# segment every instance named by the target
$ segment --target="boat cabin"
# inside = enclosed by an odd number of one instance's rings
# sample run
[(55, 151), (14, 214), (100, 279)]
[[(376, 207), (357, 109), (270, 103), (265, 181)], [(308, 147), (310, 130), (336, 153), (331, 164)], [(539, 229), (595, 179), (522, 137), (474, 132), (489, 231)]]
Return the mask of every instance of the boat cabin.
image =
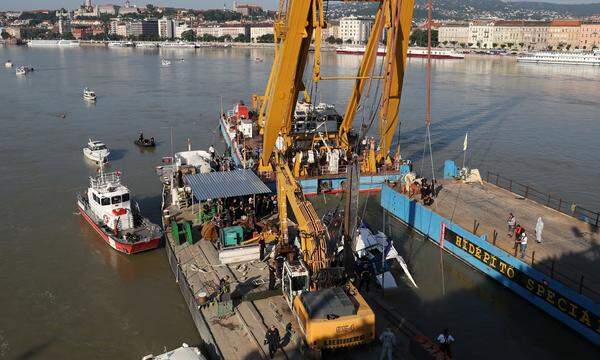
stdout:
[(103, 142), (99, 141), (94, 141), (90, 140), (88, 143), (88, 149), (90, 149), (92, 151), (106, 150), (107, 148), (105, 144)]
[(88, 189), (88, 200), (90, 208), (97, 219), (110, 228), (114, 230), (122, 231), (134, 228), (134, 221), (131, 206), (130, 194), (128, 188), (120, 183), (120, 175), (117, 173), (103, 174), (90, 178), (90, 186)]

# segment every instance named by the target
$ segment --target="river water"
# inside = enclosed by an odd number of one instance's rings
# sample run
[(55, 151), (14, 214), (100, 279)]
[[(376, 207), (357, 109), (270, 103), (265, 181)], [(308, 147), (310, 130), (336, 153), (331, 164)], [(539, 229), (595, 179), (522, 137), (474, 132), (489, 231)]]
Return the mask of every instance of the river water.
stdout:
[[(171, 152), (169, 136), (172, 128), (174, 150), (184, 150), (188, 137), (199, 149), (220, 143), (216, 130), (221, 96), (226, 107), (263, 89), (270, 69), (271, 50), (249, 49), (155, 50), (90, 48), (52, 49), (0, 47), (0, 62), (10, 59), (16, 64), (30, 64), (38, 70), (20, 79), (13, 70), (0, 69), (0, 178), (1, 218), (0, 255), (0, 358), (135, 358), (199, 340), (162, 250), (127, 257), (116, 253), (101, 242), (76, 213), (74, 194), (85, 189), (94, 167), (85, 161), (80, 150), (90, 137), (103, 139), (112, 150), (111, 168), (120, 170), (146, 214), (158, 222), (161, 190), (153, 171), (162, 156)], [(511, 58), (489, 58), (433, 62), (432, 142), (436, 169), (449, 157), (461, 162), (464, 133), (469, 132), (468, 164), (485, 170), (492, 170), (595, 209), (600, 207), (598, 158), (600, 125), (600, 68), (518, 64)], [(396, 225), (398, 241), (423, 286), (419, 292), (407, 290), (408, 317), (430, 335), (449, 322), (461, 337), (457, 350), (470, 357), (498, 358), (517, 354), (557, 359), (571, 353), (580, 358), (595, 351), (588, 343), (526, 303), (454, 260), (447, 260), (448, 292), (459, 296), (439, 296), (439, 256), (434, 247)], [(424, 61), (409, 60), (401, 108), (401, 140), (403, 156), (421, 160), (424, 133)], [(358, 65), (357, 56), (324, 54), (322, 72), (326, 75), (353, 75)], [(351, 87), (349, 82), (322, 82), (317, 96), (343, 109)], [(140, 129), (159, 140), (157, 150), (142, 152), (132, 144)], [(85, 85), (97, 90), (97, 104), (87, 105), (80, 98)], [(160, 67), (161, 56), (172, 60), (172, 66)], [(514, 313), (508, 310), (514, 306), (524, 309)], [(368, 211), (377, 217), (376, 206)]]

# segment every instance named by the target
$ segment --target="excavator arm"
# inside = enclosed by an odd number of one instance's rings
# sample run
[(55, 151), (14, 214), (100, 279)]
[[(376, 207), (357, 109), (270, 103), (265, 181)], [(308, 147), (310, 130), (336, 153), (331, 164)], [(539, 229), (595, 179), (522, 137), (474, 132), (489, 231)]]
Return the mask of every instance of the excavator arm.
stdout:
[(287, 237), (288, 231), (287, 223), (288, 223), (287, 209), (289, 204), (297, 223), (299, 233), (300, 247), (303, 260), (307, 265), (314, 275), (331, 264), (327, 253), (327, 237), (326, 230), (314, 208), (310, 202), (305, 199), (300, 188), (287, 164), (284, 162), (276, 165), (276, 176), (279, 218), (282, 243), (290, 242)]

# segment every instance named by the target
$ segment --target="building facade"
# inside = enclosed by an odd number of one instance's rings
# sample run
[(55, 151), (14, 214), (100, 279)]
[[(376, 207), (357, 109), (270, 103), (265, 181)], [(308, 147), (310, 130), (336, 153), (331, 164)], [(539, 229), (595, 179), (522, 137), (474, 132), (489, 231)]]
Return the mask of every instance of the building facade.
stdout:
[(98, 12), (99, 14), (103, 14), (116, 16), (118, 14), (119, 6), (114, 5), (110, 4), (105, 4), (107, 5), (99, 5), (97, 6)]
[(322, 36), (323, 39), (326, 39), (330, 37), (339, 38), (340, 38), (340, 22), (336, 20), (332, 20), (327, 22), (327, 28), (323, 29)]
[(368, 40), (373, 22), (373, 18), (364, 17), (360, 17), (350, 16), (351, 17), (342, 18), (340, 19), (339, 32), (340, 37), (343, 41), (347, 42), (351, 42), (357, 44), (365, 44)]
[(487, 20), (475, 20), (469, 23), (468, 43), (472, 45), (469, 46), (480, 48), (489, 49), (493, 47), (494, 39), (494, 22)]
[(173, 39), (175, 34), (175, 25), (173, 19), (163, 18), (158, 20), (158, 34), (159, 38), (166, 39)]
[(524, 31), (524, 21), (512, 21), (500, 20), (495, 22), (494, 27), (493, 46), (497, 48), (500, 47), (500, 48), (513, 49), (519, 46), (517, 44), (523, 43)]
[(274, 32), (273, 25), (262, 25), (260, 26), (254, 26), (250, 27), (250, 38), (251, 42), (256, 42), (258, 38), (265, 35), (274, 34)]
[(158, 36), (158, 20), (152, 19), (147, 19), (149, 20), (132, 21), (130, 25), (130, 35), (138, 37), (141, 36)]
[(587, 23), (582, 23), (580, 29), (579, 48), (585, 50), (594, 50), (600, 48), (600, 22), (591, 22)]
[(568, 50), (579, 46), (581, 21), (577, 20), (553, 20), (549, 22), (548, 31), (548, 48), (555, 50)]
[(469, 42), (469, 25), (462, 23), (450, 23), (439, 27), (438, 30), (438, 42), (450, 44), (456, 46), (466, 47)]
[(176, 21), (178, 22), (174, 22), (174, 38), (181, 39), (183, 33), (190, 30), (194, 30), (186, 23), (184, 22), (180, 22)]
[(234, 38), (241, 34), (247, 36), (251, 36), (250, 32), (251, 28), (248, 26), (199, 26), (196, 30), (198, 36), (206, 35), (210, 35), (219, 38), (228, 35), (233, 38)]

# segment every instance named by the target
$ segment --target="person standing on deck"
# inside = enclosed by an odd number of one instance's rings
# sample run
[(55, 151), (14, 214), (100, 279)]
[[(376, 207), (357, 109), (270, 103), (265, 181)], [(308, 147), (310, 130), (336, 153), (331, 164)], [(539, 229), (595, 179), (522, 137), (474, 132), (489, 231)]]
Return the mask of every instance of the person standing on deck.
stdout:
[(515, 231), (516, 222), (516, 219), (513, 213), (509, 213), (509, 216), (507, 222), (508, 228), (508, 232), (507, 236), (511, 238)]
[(450, 359), (452, 358), (451, 349), (451, 344), (455, 341), (453, 337), (449, 332), (449, 328), (445, 328), (441, 334), (437, 337), (437, 340), (439, 344), (440, 349), (445, 356), (446, 358)]
[(276, 267), (275, 260), (271, 260), (268, 264), (268, 272), (269, 276), (268, 281), (268, 288), (269, 290), (273, 290), (275, 289), (276, 277)]
[(525, 231), (523, 231), (521, 235), (520, 242), (521, 252), (521, 256), (522, 260), (525, 256), (525, 253), (527, 246), (528, 239)]
[(380, 335), (379, 339), (382, 343), (382, 351), (380, 356), (380, 360), (384, 360), (386, 357), (388, 360), (392, 360), (392, 355), (393, 349), (396, 343), (396, 339), (395, 335), (390, 328), (386, 328), (384, 332)]
[(271, 325), (271, 327), (267, 330), (264, 343), (269, 345), (268, 346), (269, 350), (269, 355), (271, 359), (275, 356), (274, 355), (279, 347), (280, 339), (280, 335), (278, 329), (274, 326), (276, 325)]
[(517, 224), (515, 228), (514, 235), (515, 233), (515, 240), (514, 249), (517, 249), (519, 245), (520, 241), (520, 237), (522, 232), (524, 232), (524, 231), (523, 227), (519, 224)]
[(536, 242), (541, 244), (542, 242), (542, 234), (544, 226), (544, 223), (541, 217), (538, 217), (536, 226), (535, 228)]

